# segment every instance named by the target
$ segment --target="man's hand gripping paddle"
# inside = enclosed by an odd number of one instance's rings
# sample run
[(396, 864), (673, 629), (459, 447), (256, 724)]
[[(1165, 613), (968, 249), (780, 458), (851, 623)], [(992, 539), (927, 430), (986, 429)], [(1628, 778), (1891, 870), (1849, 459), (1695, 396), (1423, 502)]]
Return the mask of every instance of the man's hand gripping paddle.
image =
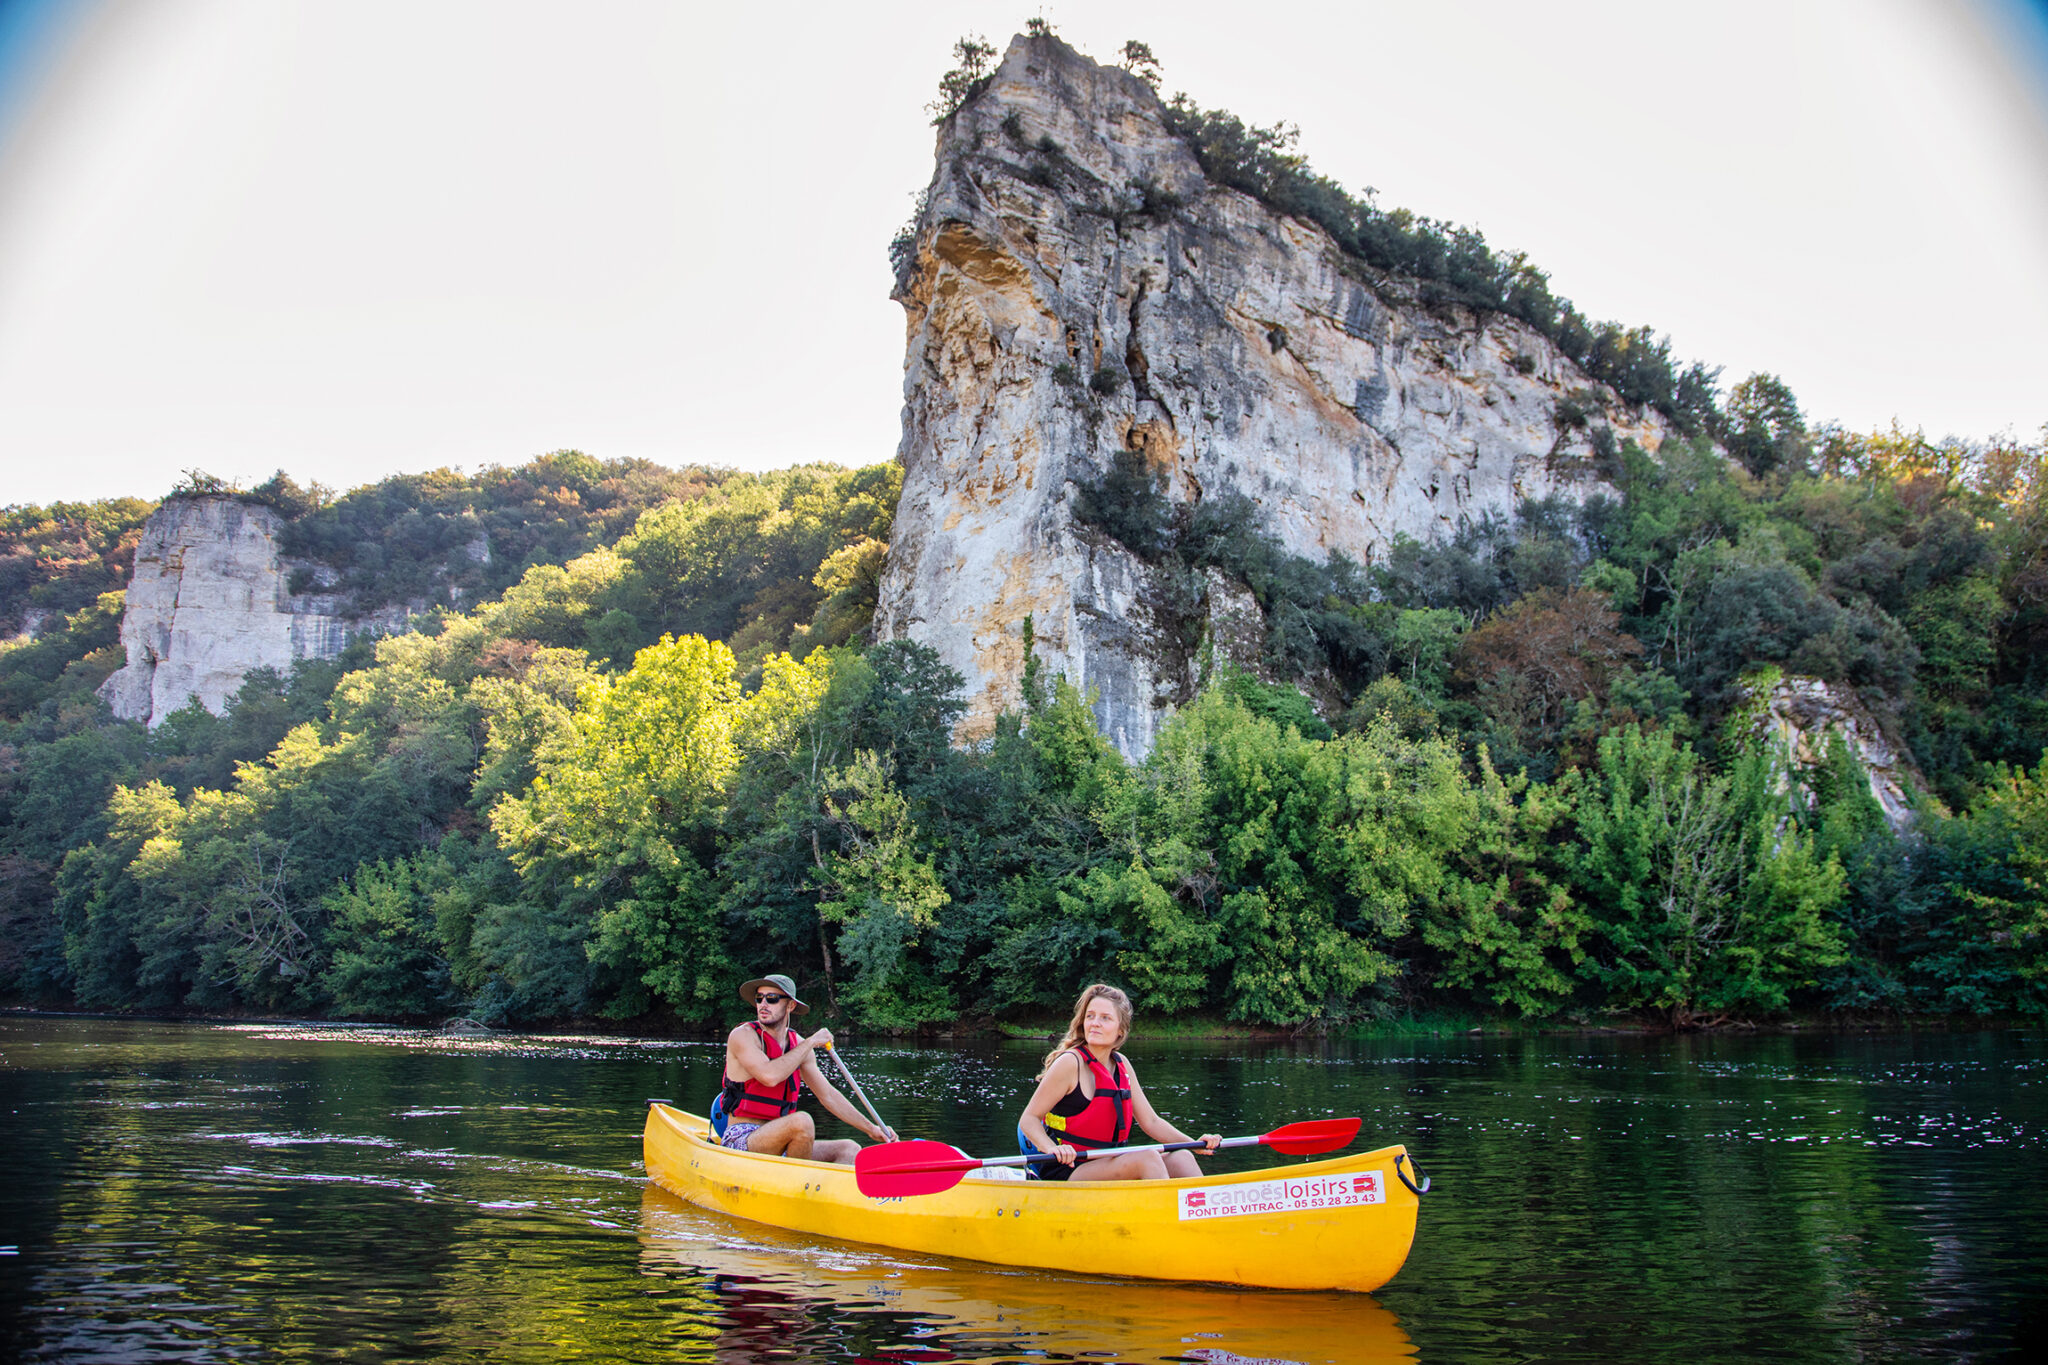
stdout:
[(896, 1141), (895, 1131), (883, 1122), (872, 1103), (834, 1045), (828, 1042), (825, 1047), (872, 1121), (886, 1136), (885, 1140), (892, 1143)]
[[(1020, 1155), (987, 1159), (964, 1157), (948, 1144), (925, 1140), (911, 1140), (863, 1148), (854, 1163), (859, 1192), (870, 1197), (894, 1197), (936, 1194), (955, 1187), (969, 1171), (986, 1167), (1020, 1165), (1058, 1160), (1051, 1154)], [(1264, 1144), (1285, 1155), (1310, 1155), (1336, 1150), (1353, 1141), (1363, 1120), (1355, 1117), (1300, 1121), (1261, 1135), (1223, 1139), (1221, 1149)], [(1204, 1147), (1200, 1140), (1081, 1151), (1076, 1160), (1118, 1155), (1129, 1152), (1194, 1150)]]

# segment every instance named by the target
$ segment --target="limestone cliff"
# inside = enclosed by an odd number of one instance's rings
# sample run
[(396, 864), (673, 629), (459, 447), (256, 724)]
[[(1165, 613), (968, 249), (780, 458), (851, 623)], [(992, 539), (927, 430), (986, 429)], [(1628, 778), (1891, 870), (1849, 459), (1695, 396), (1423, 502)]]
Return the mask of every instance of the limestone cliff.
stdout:
[(1839, 738), (1865, 774), (1870, 793), (1894, 833), (1903, 833), (1915, 823), (1911, 793), (1926, 790), (1926, 784), (1905, 747), (1891, 739), (1866, 705), (1852, 691), (1817, 678), (1784, 676), (1774, 669), (1763, 673), (1745, 687), (1753, 733), (1771, 740), (1790, 767), (1777, 775), (1780, 791), (1797, 790), (1802, 801), (1810, 804), (1814, 795), (1811, 774), (1827, 762), (1832, 741)]
[(1145, 753), (1167, 705), (1189, 685), (1146, 616), (1143, 564), (1119, 544), (1075, 522), (1076, 487), (1101, 476), (1120, 450), (1135, 453), (1166, 478), (1167, 496), (1184, 503), (1232, 491), (1250, 497), (1289, 549), (1323, 558), (1336, 551), (1367, 562), (1398, 534), (1434, 539), (1485, 513), (1508, 514), (1519, 499), (1592, 491), (1590, 438), (1555, 421), (1561, 398), (1593, 408), (1614, 437), (1656, 449), (1666, 427), (1583, 374), (1539, 333), (1507, 317), (1420, 303), (1414, 287), (1347, 258), (1323, 231), (1210, 182), (1145, 82), (1082, 57), (1055, 38), (1016, 38), (984, 91), (941, 127), (934, 175), (896, 295), (907, 313), (902, 495), (876, 619), (878, 636), (927, 642), (967, 678), (971, 706), (962, 737), (985, 733), (999, 709), (1016, 706), (1027, 614), (1045, 663), (1095, 693), (1102, 730), (1129, 756)]
[(309, 595), (293, 598), (286, 585), (293, 565), (280, 554), (278, 534), (284, 520), (272, 509), (227, 495), (170, 498), (147, 520), (138, 543), (120, 632), (127, 660), (99, 689), (116, 716), (154, 725), (195, 698), (218, 715), (250, 671), (268, 666), (286, 674), (298, 659), (335, 657), (354, 633), (387, 631), (403, 624), (405, 612), (388, 612), (366, 620), (349, 620), (336, 613), (332, 598)]

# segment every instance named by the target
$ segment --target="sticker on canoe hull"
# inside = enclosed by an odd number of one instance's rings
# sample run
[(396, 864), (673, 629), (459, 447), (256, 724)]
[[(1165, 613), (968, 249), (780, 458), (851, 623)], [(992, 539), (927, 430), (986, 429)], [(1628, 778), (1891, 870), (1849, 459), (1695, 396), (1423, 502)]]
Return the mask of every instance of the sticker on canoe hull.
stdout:
[(1284, 1213), (1385, 1203), (1385, 1189), (1380, 1171), (1307, 1178), (1276, 1179), (1178, 1191), (1179, 1219), (1183, 1221)]

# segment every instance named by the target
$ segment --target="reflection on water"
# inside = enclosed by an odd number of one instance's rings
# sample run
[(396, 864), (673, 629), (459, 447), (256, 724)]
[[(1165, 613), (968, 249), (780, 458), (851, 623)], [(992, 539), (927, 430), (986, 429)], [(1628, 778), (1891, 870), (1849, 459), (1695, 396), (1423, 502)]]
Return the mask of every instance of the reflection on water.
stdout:
[[(1371, 1143), (1407, 1142), (1436, 1180), (1407, 1269), (1377, 1296), (1267, 1293), (1018, 1272), (793, 1236), (685, 1207), (640, 1179), (638, 1137), (646, 1096), (704, 1102), (721, 1056), (716, 1044), (592, 1038), (448, 1038), (408, 1030), (182, 1024), (0, 1016), (0, 1360), (387, 1360), (882, 1361), (1863, 1360), (1989, 1358), (2040, 1332), (2048, 1254), (2039, 1167), (2048, 1120), (2040, 1033), (1873, 1037), (1443, 1039), (1395, 1044), (1135, 1045), (1154, 1102), (1181, 1122), (1251, 1133), (1314, 1114), (1360, 1113)], [(862, 1080), (899, 1130), (1001, 1152), (1042, 1044), (919, 1047), (863, 1045)], [(1271, 1158), (1237, 1153), (1215, 1163), (1233, 1169)]]

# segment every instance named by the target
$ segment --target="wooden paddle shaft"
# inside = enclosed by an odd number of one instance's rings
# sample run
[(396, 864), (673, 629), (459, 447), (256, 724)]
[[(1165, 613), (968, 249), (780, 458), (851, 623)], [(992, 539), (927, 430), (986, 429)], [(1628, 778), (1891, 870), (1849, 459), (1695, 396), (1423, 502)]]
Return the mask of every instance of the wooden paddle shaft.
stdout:
[(836, 1051), (836, 1047), (828, 1044), (826, 1050), (835, 1060), (842, 1074), (868, 1114), (877, 1127), (885, 1132), (891, 1131), (881, 1118), (841, 1055)]

